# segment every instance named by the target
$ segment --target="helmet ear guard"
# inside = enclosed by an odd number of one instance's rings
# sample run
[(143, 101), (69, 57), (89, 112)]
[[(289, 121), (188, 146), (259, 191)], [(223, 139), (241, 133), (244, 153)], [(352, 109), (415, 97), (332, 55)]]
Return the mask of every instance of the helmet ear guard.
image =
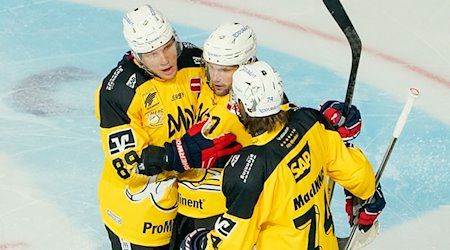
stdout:
[(237, 105), (240, 99), (248, 116), (253, 117), (265, 117), (276, 114), (280, 111), (283, 98), (283, 83), (279, 74), (268, 64), (262, 61), (260, 61), (253, 63), (240, 66), (233, 75), (232, 93), (231, 97), (233, 105)]
[(166, 17), (158, 10), (149, 5), (143, 5), (127, 13), (123, 18), (123, 33), (128, 45), (136, 56), (140, 53), (148, 53), (160, 47), (168, 42), (171, 38), (177, 39), (176, 33)]
[(203, 57), (206, 62), (227, 66), (247, 64), (247, 63), (256, 61), (256, 34), (250, 26), (237, 23), (226, 23), (221, 25), (214, 31), (213, 31), (205, 42), (203, 48)]

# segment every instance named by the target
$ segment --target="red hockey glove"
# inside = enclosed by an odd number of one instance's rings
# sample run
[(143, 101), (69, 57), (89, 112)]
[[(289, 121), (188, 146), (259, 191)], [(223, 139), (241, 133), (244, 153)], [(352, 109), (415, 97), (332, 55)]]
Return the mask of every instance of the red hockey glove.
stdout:
[(175, 140), (171, 143), (166, 143), (165, 146), (166, 153), (168, 157), (168, 165), (178, 172), (183, 172), (191, 168), (201, 168), (208, 169), (212, 167), (223, 167), (229, 157), (243, 147), (235, 141), (237, 137), (233, 134), (227, 133), (213, 139), (205, 138), (203, 131), (207, 120), (206, 120), (191, 127), (184, 136), (179, 139)]
[(242, 148), (240, 144), (235, 141), (236, 136), (230, 133), (228, 133), (213, 139), (209, 139), (204, 136), (202, 132), (207, 121), (205, 121), (192, 126), (183, 137), (170, 143), (165, 143), (164, 147), (154, 146), (150, 145), (143, 150), (141, 155), (142, 163), (138, 165), (138, 173), (148, 175), (160, 174), (163, 170), (168, 171), (175, 170), (179, 172), (183, 172), (191, 168), (201, 168), (208, 169), (212, 167), (224, 167), (230, 156)]
[(204, 228), (200, 228), (195, 230), (186, 236), (184, 240), (182, 241), (180, 246), (180, 250), (202, 250), (206, 248), (206, 242), (207, 240), (206, 235), (210, 231)]
[[(355, 199), (359, 199), (351, 194), (348, 190), (344, 190), (346, 195), (345, 210), (348, 216), (350, 226), (353, 226), (355, 218), (357, 212), (358, 214), (358, 221), (359, 229), (365, 232), (370, 229), (370, 228), (378, 217), (384, 208), (386, 204), (380, 185), (378, 186), (375, 193), (371, 203), (365, 203), (361, 208), (361, 205), (357, 203), (355, 205)], [(360, 209), (354, 210), (355, 206)]]
[(343, 116), (345, 104), (342, 102), (331, 100), (325, 102), (319, 106), (319, 110), (336, 129), (341, 136), (344, 141), (348, 141), (356, 138), (359, 134), (362, 126), (362, 122), (360, 112), (356, 106), (352, 105), (346, 117)]
[(354, 219), (353, 206), (353, 199), (354, 197), (348, 190), (344, 189), (345, 195), (345, 212), (347, 213), (349, 225), (352, 226), (353, 226)]
[(382, 193), (380, 184), (377, 188), (376, 190), (371, 203), (365, 204), (360, 209), (360, 211), (358, 219), (359, 228), (364, 231), (366, 232), (373, 224), (380, 214), (384, 208), (386, 204), (383, 193)]

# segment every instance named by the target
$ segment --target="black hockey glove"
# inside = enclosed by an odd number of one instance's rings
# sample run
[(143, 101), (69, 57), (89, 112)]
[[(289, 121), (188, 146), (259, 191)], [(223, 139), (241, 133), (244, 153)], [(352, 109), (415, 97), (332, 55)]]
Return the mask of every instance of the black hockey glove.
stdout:
[(206, 248), (206, 246), (207, 240), (206, 235), (210, 231), (204, 228), (200, 228), (195, 230), (186, 236), (184, 240), (182, 241), (180, 246), (180, 250), (202, 250)]
[(150, 145), (143, 150), (141, 155), (142, 163), (138, 165), (138, 173), (150, 176), (155, 175), (160, 173), (164, 170), (170, 171), (171, 169), (168, 164), (168, 157), (164, 148)]

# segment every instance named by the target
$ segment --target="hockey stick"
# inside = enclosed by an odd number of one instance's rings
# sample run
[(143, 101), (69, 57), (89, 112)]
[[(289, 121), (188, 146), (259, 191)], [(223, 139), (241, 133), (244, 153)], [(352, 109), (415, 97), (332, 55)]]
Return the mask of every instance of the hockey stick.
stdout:
[[(336, 22), (344, 33), (350, 45), (351, 50), (352, 54), (352, 62), (348, 84), (345, 99), (344, 109), (343, 116), (345, 118), (339, 121), (339, 126), (343, 124), (348, 113), (352, 105), (352, 100), (356, 82), (355, 82), (360, 59), (361, 52), (362, 46), (361, 41), (358, 35), (347, 14), (339, 0), (323, 0), (323, 1), (329, 12), (333, 17)], [(335, 184), (334, 180), (328, 179), (328, 184), (329, 202), (331, 202)]]
[[(382, 175), (395, 145), (395, 144), (403, 129), (414, 102), (414, 100), (418, 97), (420, 93), (418, 89), (414, 88), (409, 88), (409, 96), (405, 105), (398, 119), (395, 127), (393, 133), (392, 138), (379, 167), (376, 174), (375, 181), (376, 182), (375, 186), (378, 186)], [(359, 225), (356, 221), (352, 228), (352, 230), (345, 245), (344, 250), (349, 250), (353, 243), (356, 239), (355, 234)], [(358, 249), (370, 243), (374, 239), (366, 239), (360, 244), (356, 248), (351, 248), (353, 249)], [(371, 203), (375, 197), (373, 196), (365, 203)]]

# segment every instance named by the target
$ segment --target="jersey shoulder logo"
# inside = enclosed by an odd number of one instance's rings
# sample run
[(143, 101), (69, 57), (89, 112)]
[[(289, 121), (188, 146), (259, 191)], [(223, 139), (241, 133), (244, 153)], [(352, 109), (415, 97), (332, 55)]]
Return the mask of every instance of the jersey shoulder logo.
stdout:
[(190, 88), (192, 92), (199, 93), (201, 89), (202, 79), (201, 77), (194, 77), (189, 80)]
[(117, 131), (108, 135), (109, 152), (111, 156), (112, 155), (122, 152), (129, 148), (135, 147), (136, 145), (135, 138), (132, 129), (128, 128), (128, 129)]
[(158, 127), (163, 125), (164, 119), (164, 111), (163, 109), (159, 109), (154, 111), (153, 111), (146, 115), (147, 119), (147, 125), (153, 127)]
[(232, 231), (235, 226), (236, 226), (237, 222), (229, 218), (227, 218), (223, 216), (222, 216), (218, 218), (215, 224), (215, 228), (216, 228), (218, 233), (222, 235), (226, 238)]
[(158, 94), (154, 91), (152, 91), (147, 93), (144, 99), (144, 105), (146, 109), (148, 109), (158, 104), (159, 103), (156, 98), (156, 94)]
[(127, 82), (126, 81), (126, 85), (132, 89), (134, 89), (136, 85), (137, 80), (136, 73), (133, 73), (129, 78)]

